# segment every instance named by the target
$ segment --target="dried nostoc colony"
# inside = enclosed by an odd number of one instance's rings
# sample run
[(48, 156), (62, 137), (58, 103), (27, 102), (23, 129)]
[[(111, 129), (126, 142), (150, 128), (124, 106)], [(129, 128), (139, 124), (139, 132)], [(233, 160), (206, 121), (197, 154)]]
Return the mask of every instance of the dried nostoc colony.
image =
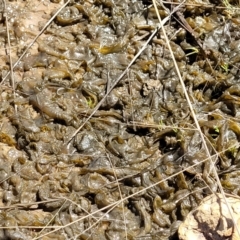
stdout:
[[(145, 43), (158, 24), (157, 16), (151, 1), (117, 0), (73, 0), (59, 13), (25, 56), (14, 68), (15, 95), (12, 91), (10, 77), (1, 83), (0, 106), (1, 121), (0, 146), (0, 239), (60, 239), (177, 239), (178, 226), (200, 202), (218, 188), (211, 172), (211, 167), (204, 149), (200, 135), (197, 131), (161, 29), (156, 35), (90, 119), (69, 143), (69, 139), (87, 118)], [(195, 37), (182, 27), (175, 13), (165, 27), (172, 49), (209, 149), (215, 163), (224, 191), (239, 194), (239, 140), (240, 136), (239, 113), (239, 22), (237, 9), (215, 8), (214, 1), (187, 1), (179, 10), (195, 33)], [(45, 0), (37, 3), (26, 1), (7, 2), (8, 7), (4, 10), (10, 19), (9, 30), (12, 49), (12, 58), (14, 65), (29, 43), (62, 5), (64, 1), (51, 1)], [(0, 17), (0, 45), (2, 50), (7, 40), (5, 19)], [(1, 77), (3, 80), (9, 70), (9, 57), (0, 58)], [(165, 3), (157, 7), (162, 18), (166, 17), (175, 5)]]

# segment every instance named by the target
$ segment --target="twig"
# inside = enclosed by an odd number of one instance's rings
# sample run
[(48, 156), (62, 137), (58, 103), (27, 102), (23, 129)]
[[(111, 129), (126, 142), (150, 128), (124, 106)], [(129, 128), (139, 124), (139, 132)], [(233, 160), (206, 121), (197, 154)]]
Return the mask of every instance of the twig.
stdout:
[(10, 80), (13, 91), (14, 105), (15, 110), (15, 114), (17, 114), (17, 106), (15, 104), (15, 95), (16, 97), (15, 88), (15, 82), (13, 70), (12, 57), (11, 48), (11, 44), (9, 30), (9, 25), (8, 16), (6, 10), (7, 9), (6, 2), (7, 1), (3, 0), (4, 10), (4, 14), (6, 26), (7, 38), (7, 46), (8, 44), (7, 51), (8, 56), (9, 54), (10, 71)]

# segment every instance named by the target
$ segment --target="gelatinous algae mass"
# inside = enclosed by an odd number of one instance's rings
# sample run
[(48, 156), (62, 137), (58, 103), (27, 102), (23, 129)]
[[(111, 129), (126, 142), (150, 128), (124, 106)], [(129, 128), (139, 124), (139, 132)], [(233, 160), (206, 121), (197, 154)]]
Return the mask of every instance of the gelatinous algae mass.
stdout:
[[(93, 112), (95, 108), (141, 48), (159, 23), (152, 1), (120, 0), (71, 0), (52, 21), (21, 60), (17, 60), (49, 20), (63, 4), (64, 0), (22, 1), (6, 1), (6, 9), (1, 3), (0, 26), (0, 72), (1, 76), (0, 113), (1, 120), (0, 141), (0, 239), (45, 239), (162, 239), (177, 239), (178, 226), (201, 201), (205, 197), (218, 189), (206, 154), (200, 135), (197, 131), (162, 31), (160, 29), (126, 74), (105, 99), (97, 111)], [(193, 1), (187, 0), (165, 27), (168, 38), (195, 112), (225, 192), (239, 195), (239, 160), (240, 118), (239, 55), (240, 51), (239, 12), (236, 1), (217, 3), (209, 0)], [(166, 17), (179, 1), (172, 4), (160, 1), (157, 7), (162, 18)], [(11, 45), (11, 55), (15, 73), (7, 75), (10, 68), (10, 57), (7, 48), (7, 35), (6, 15)], [(92, 113), (91, 118), (69, 143), (69, 139)]]

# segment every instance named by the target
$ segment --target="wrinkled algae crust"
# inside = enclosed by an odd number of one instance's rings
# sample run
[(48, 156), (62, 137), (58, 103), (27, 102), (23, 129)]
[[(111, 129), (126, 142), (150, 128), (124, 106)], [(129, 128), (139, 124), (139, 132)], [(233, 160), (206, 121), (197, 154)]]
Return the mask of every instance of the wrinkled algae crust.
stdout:
[[(34, 239), (145, 239), (177, 239), (177, 229), (188, 213), (197, 207), (203, 198), (218, 190), (213, 177), (209, 161), (204, 161), (207, 157), (192, 117), (161, 29), (156, 34), (125, 75), (108, 95), (96, 112), (95, 108), (146, 42), (159, 23), (151, 0), (71, 0), (53, 20), (17, 65), (17, 60), (49, 20), (63, 4), (64, 0), (21, 1), (6, 1), (6, 8), (0, 2), (0, 44), (1, 48), (0, 69), (1, 78), (0, 111), (1, 122), (0, 143), (0, 240), (13, 239), (29, 240)], [(165, 28), (175, 57), (196, 115), (215, 163), (224, 191), (238, 195), (240, 183), (239, 171), (240, 105), (239, 69), (240, 63), (240, 11), (235, 1), (217, 3), (213, 0), (188, 0), (171, 17)], [(161, 1), (157, 8), (163, 20), (182, 1)], [(14, 66), (14, 75), (8, 74), (11, 62), (7, 45), (7, 20), (11, 45), (11, 58)], [(76, 131), (90, 114), (94, 115), (80, 131)]]

